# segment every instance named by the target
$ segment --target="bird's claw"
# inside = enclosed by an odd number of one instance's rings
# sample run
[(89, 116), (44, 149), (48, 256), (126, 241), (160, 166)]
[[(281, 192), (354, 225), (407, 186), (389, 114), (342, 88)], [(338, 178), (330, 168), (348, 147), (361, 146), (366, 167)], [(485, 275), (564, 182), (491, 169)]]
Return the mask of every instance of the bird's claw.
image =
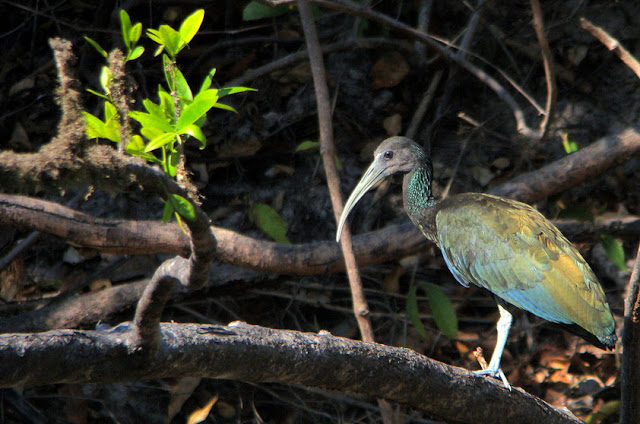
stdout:
[(486, 369), (473, 371), (478, 375), (488, 375), (496, 378), (500, 378), (504, 384), (505, 388), (511, 391), (511, 387), (504, 373), (500, 368), (496, 369), (492, 369), (488, 368)]

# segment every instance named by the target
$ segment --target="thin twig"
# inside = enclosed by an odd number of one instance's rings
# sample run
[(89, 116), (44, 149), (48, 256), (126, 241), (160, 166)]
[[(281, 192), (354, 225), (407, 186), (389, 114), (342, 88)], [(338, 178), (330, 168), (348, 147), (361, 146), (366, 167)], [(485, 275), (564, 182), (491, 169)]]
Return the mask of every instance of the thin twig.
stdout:
[[(316, 30), (311, 6), (307, 0), (298, 0), (298, 7), (305, 36), (314, 84), (317, 105), (320, 136), (321, 154), (328, 185), (336, 223), (339, 221), (343, 206), (340, 190), (339, 176), (335, 164), (335, 148), (333, 140), (333, 131), (331, 119), (331, 102), (328, 89), (322, 54)], [(341, 245), (345, 261), (352, 296), (354, 312), (363, 341), (374, 342), (374, 335), (369, 316), (369, 309), (364, 292), (348, 229), (341, 239)], [(378, 398), (378, 403), (384, 424), (393, 424), (393, 409), (388, 401)]]
[(543, 17), (539, 0), (530, 0), (533, 14), (533, 24), (535, 31), (541, 50), (545, 74), (545, 78), (547, 89), (547, 95), (544, 118), (540, 125), (540, 140), (544, 139), (547, 135), (555, 114), (557, 94), (556, 78), (554, 68), (553, 58), (545, 32)]
[[(343, 207), (343, 202), (341, 197), (339, 179), (334, 160), (335, 154), (335, 148), (333, 142), (333, 131), (331, 121), (331, 103), (326, 81), (326, 77), (322, 54), (320, 50), (312, 14), (309, 4), (304, 0), (299, 0), (298, 6), (305, 35), (314, 83), (318, 112), (321, 152), (335, 218), (338, 223)], [(341, 244), (347, 267), (347, 271), (352, 291), (354, 312), (360, 329), (362, 339), (366, 341), (374, 341), (373, 333), (368, 316), (369, 309), (362, 289), (362, 285), (352, 246), (350, 234), (347, 228), (346, 237), (343, 236)]]
[(434, 96), (443, 74), (443, 70), (438, 70), (434, 75), (426, 92), (413, 115), (405, 135), (410, 138), (415, 138), (419, 125), (423, 118)]
[(0, 259), (0, 270), (2, 270), (12, 263), (15, 258), (24, 251), (33, 245), (39, 238), (42, 232), (38, 231), (33, 231), (25, 238), (19, 241), (17, 245), (13, 249)]
[(640, 370), (638, 366), (640, 360), (640, 245), (639, 243), (633, 270), (631, 276), (625, 302), (624, 323), (622, 335), (622, 348), (624, 353), (621, 366), (621, 413), (620, 424), (630, 424), (640, 422), (640, 386), (638, 382), (640, 378)]
[[(422, 32), (427, 33), (428, 31), (430, 20), (433, 1), (431, 0), (421, 0), (417, 6), (418, 10), (418, 15), (416, 29)], [(427, 52), (426, 46), (422, 43), (415, 41), (415, 48), (418, 55), (425, 57)]]
[[(458, 67), (452, 67), (444, 88), (443, 93), (438, 102), (438, 106), (432, 121), (426, 130), (426, 135), (425, 146), (430, 148), (430, 142), (433, 129), (436, 124), (446, 112), (446, 109), (449, 108), (449, 100), (452, 95), (454, 86), (457, 79), (456, 76), (460, 68)], [(471, 53), (470, 46), (480, 21), (482, 9), (484, 4), (484, 0), (479, 0), (477, 6), (471, 15), (459, 47), (454, 54), (454, 57), (461, 60), (466, 60), (466, 57)]]
[(587, 30), (610, 50), (614, 52), (640, 79), (640, 64), (637, 59), (626, 50), (619, 41), (611, 36), (603, 29), (595, 25), (585, 18), (580, 18), (580, 22), (583, 29)]
[[(355, 38), (321, 46), (322, 50), (324, 54), (357, 48), (364, 49), (389, 48), (398, 49), (407, 53), (409, 58), (414, 58), (419, 62), (427, 62), (421, 57), (415, 57), (415, 52), (413, 46), (409, 43), (401, 40), (374, 37), (370, 38)], [(308, 60), (309, 55), (307, 51), (303, 50), (288, 55), (273, 61), (263, 66), (253, 69), (234, 79), (226, 83), (227, 86), (239, 86), (248, 84), (251, 81), (283, 68), (289, 67), (296, 63), (304, 60)]]
[(517, 102), (511, 95), (499, 82), (484, 71), (467, 60), (459, 57), (452, 51), (448, 50), (449, 44), (441, 44), (432, 37), (413, 28), (386, 15), (377, 12), (369, 8), (349, 0), (311, 0), (312, 2), (331, 9), (344, 11), (357, 16), (363, 16), (374, 21), (390, 27), (400, 32), (408, 35), (426, 44), (448, 59), (459, 65), (487, 85), (501, 99), (511, 108), (516, 122), (517, 131), (524, 136), (538, 139), (538, 133), (527, 125), (522, 109)]

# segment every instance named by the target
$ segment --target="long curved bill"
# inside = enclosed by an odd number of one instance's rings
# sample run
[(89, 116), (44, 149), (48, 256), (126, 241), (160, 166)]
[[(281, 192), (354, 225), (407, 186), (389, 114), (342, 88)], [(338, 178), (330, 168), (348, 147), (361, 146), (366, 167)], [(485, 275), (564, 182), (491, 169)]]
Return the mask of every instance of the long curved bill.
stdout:
[(386, 166), (379, 161), (377, 156), (361, 178), (349, 197), (344, 207), (338, 226), (336, 234), (336, 241), (339, 243), (343, 227), (350, 212), (357, 203), (364, 195), (367, 191), (377, 184), (381, 180), (387, 177)]

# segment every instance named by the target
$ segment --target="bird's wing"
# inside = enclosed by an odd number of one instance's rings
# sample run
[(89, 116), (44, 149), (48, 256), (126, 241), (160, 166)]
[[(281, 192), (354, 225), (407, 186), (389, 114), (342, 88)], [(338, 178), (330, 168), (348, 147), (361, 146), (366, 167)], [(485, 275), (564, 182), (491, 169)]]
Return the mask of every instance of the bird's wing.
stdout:
[(615, 326), (603, 292), (593, 272), (579, 253), (563, 235), (541, 214), (528, 205), (488, 195), (469, 194), (455, 196), (453, 201), (443, 201), (436, 218), (439, 245), (449, 268), (457, 280), (463, 285), (474, 284), (485, 288), (506, 301), (552, 322), (579, 325), (600, 338), (610, 335)]

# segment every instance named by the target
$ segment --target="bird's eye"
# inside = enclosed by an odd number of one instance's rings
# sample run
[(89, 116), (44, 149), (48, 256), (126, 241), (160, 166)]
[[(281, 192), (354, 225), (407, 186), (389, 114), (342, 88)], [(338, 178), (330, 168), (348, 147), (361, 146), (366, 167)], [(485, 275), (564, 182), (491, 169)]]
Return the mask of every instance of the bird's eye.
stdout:
[(386, 151), (383, 154), (384, 159), (389, 160), (393, 158), (394, 154), (394, 152), (390, 150)]

